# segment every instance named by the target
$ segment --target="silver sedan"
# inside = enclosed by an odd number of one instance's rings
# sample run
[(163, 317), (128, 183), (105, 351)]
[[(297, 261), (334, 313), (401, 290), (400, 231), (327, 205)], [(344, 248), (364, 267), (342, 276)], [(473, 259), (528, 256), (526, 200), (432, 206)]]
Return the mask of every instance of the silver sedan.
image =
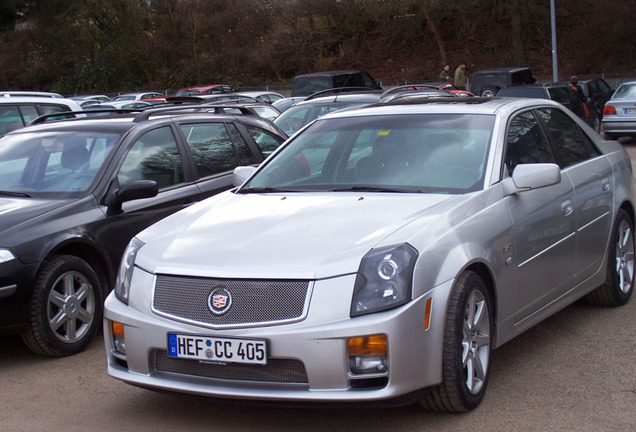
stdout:
[(606, 138), (611, 139), (616, 139), (621, 136), (636, 136), (636, 81), (624, 83), (618, 87), (610, 99), (606, 103), (603, 111), (602, 126)]
[(605, 306), (624, 305), (632, 295), (634, 279), (634, 210), (630, 157), (616, 141), (606, 141), (559, 103), (535, 99), (449, 98), (445, 100), (393, 102), (329, 114), (319, 118), (277, 150), (259, 168), (245, 167), (235, 169), (236, 189), (194, 205), (139, 233), (125, 252), (116, 287), (106, 300), (104, 330), (109, 375), (140, 387), (221, 398), (283, 402), (391, 403), (415, 401), (432, 410), (463, 411), (475, 408), (483, 398), (491, 371), (493, 350), (578, 299)]

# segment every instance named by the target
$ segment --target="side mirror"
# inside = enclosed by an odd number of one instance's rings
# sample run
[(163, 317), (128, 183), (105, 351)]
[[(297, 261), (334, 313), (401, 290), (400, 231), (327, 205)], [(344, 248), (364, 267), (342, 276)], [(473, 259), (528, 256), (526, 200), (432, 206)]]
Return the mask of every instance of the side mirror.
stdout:
[(558, 164), (546, 163), (537, 163), (533, 164), (520, 164), (516, 166), (511, 177), (506, 178), (502, 181), (502, 185), (504, 196), (507, 196), (530, 190), (537, 189), (560, 183), (561, 179), (561, 172)]
[(158, 193), (158, 186), (156, 181), (152, 180), (137, 180), (121, 188), (109, 192), (105, 200), (105, 204), (110, 207), (113, 206), (119, 206), (124, 202), (139, 199), (155, 197)]
[(252, 166), (238, 166), (233, 170), (232, 183), (235, 186), (241, 186), (246, 180), (250, 178), (257, 168)]

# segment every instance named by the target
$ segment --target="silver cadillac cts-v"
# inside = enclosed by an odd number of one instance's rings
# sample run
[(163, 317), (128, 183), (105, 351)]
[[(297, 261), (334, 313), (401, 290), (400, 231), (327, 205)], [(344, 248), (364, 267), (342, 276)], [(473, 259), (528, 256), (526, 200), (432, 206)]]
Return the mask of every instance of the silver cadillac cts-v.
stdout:
[[(606, 141), (557, 102), (531, 99), (446, 99), (385, 103), (324, 115), (291, 138), (258, 168), (240, 167), (234, 173), (237, 188), (192, 206), (144, 230), (133, 239), (124, 255), (115, 289), (106, 299), (104, 331), (109, 375), (141, 387), (222, 398), (291, 402), (351, 402), (362, 403), (416, 400), (429, 410), (464, 411), (477, 407), (486, 392), (493, 350), (581, 297), (597, 305), (620, 306), (630, 300), (634, 281), (634, 205), (632, 195), (632, 169), (629, 157), (618, 142)], [(196, 158), (214, 157), (214, 142), (202, 142)]]

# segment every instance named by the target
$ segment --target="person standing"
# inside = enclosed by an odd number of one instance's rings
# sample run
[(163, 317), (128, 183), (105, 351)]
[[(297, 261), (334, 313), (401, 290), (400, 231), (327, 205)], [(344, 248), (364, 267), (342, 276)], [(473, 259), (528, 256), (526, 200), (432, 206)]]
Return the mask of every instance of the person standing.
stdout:
[(457, 88), (462, 90), (466, 90), (466, 84), (467, 80), (466, 75), (466, 65), (465, 63), (461, 63), (456, 70), (454, 76), (454, 84)]
[(585, 120), (590, 116), (589, 110), (585, 102), (585, 97), (582, 89), (578, 84), (578, 80), (577, 76), (573, 75), (570, 80), (570, 85), (572, 110), (576, 115)]
[(439, 75), (439, 80), (445, 82), (451, 82), (452, 80), (451, 78), (450, 67), (449, 65), (445, 65)]

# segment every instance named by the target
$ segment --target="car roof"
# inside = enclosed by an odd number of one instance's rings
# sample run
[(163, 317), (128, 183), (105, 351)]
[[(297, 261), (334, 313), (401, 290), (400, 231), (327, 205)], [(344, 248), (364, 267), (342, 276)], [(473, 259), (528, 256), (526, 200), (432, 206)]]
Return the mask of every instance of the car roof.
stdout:
[(61, 94), (49, 92), (29, 91), (0, 91), (0, 96), (5, 97), (17, 97), (30, 96), (34, 97), (55, 98), (64, 98)]
[(134, 96), (143, 95), (151, 93), (161, 94), (160, 92), (152, 90), (148, 90), (150, 91), (132, 92), (119, 94), (115, 97), (128, 96)]
[[(120, 132), (124, 132), (138, 125), (151, 121), (162, 121), (176, 116), (185, 121), (196, 121), (202, 118), (226, 121), (240, 120), (240, 116), (233, 116), (225, 114), (217, 114), (206, 112), (195, 112), (182, 108), (183, 112), (179, 112), (177, 106), (160, 108), (140, 110), (134, 110), (127, 112), (121, 112), (104, 110), (106, 115), (100, 116), (90, 116), (70, 118), (48, 122), (41, 122), (10, 132), (10, 134), (19, 133), (26, 133), (36, 131), (58, 131), (73, 130), (80, 131), (94, 130)], [(79, 110), (71, 113), (86, 114), (92, 111)], [(61, 113), (54, 113), (48, 116), (58, 117)], [(196, 109), (196, 105), (191, 107)]]
[(75, 100), (64, 98), (53, 97), (33, 96), (2, 96), (0, 99), (0, 103), (41, 103), (68, 104), (71, 106), (78, 106), (78, 104)]
[(463, 98), (457, 97), (453, 98), (427, 99), (380, 103), (365, 106), (350, 110), (335, 111), (324, 115), (321, 119), (375, 115), (420, 114), (471, 114), (494, 115), (503, 112), (513, 112), (525, 108), (551, 106), (565, 109), (562, 105), (554, 101), (547, 99), (515, 98), (481, 97)]
[(305, 100), (295, 103), (294, 107), (310, 105), (318, 105), (323, 104), (325, 105), (341, 103), (353, 103), (357, 102), (366, 103), (372, 103), (379, 100), (382, 92), (380, 91), (368, 91), (370, 92), (354, 93), (345, 93), (337, 95), (317, 97), (313, 99)]
[(239, 91), (241, 92), (236, 92), (240, 95), (255, 96), (269, 94), (273, 94), (283, 96), (279, 93), (274, 91)]
[(477, 71), (473, 73), (482, 73), (501, 72), (511, 72), (511, 73), (524, 70), (529, 70), (529, 67), (502, 67), (500, 68), (494, 68)]
[(332, 71), (328, 71), (316, 72), (299, 75), (298, 75), (294, 78), (302, 77), (323, 76), (333, 76), (337, 75), (346, 74), (359, 73), (364, 71), (361, 70), (336, 70)]
[(233, 87), (227, 84), (209, 84), (207, 85), (197, 85), (181, 88), (176, 92), (190, 90), (203, 91), (218, 87), (226, 87), (231, 88)]

